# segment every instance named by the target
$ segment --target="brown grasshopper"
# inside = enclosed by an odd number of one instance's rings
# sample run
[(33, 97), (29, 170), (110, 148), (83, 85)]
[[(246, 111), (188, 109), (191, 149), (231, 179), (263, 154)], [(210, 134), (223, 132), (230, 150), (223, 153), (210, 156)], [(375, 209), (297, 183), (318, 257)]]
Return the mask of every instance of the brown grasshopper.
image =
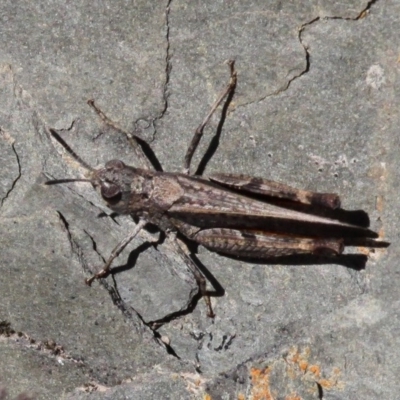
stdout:
[[(137, 225), (129, 235), (115, 247), (102, 269), (86, 281), (89, 286), (94, 280), (109, 275), (112, 262), (148, 222), (155, 225), (169, 236), (179, 233), (191, 240), (221, 254), (256, 259), (266, 259), (299, 254), (341, 254), (344, 248), (344, 237), (346, 232), (359, 237), (377, 237), (374, 233), (366, 229), (330, 218), (296, 210), (296, 206), (316, 207), (329, 210), (340, 209), (340, 200), (337, 194), (311, 192), (297, 189), (275, 182), (250, 176), (216, 173), (207, 178), (190, 174), (191, 160), (202, 136), (204, 128), (225, 97), (232, 97), (237, 79), (234, 62), (230, 60), (230, 81), (213, 105), (204, 120), (197, 129), (185, 156), (183, 173), (156, 172), (144, 155), (135, 136), (126, 134), (145, 168), (129, 167), (119, 160), (108, 161), (102, 169), (95, 169), (82, 160), (54, 130), (50, 129), (51, 135), (88, 171), (86, 179), (49, 180), (46, 184), (55, 184), (78, 181), (89, 182), (96, 188), (109, 208), (116, 213), (132, 215), (138, 219)], [(209, 317), (214, 315), (206, 288), (206, 280), (179, 240), (172, 240), (176, 250), (180, 253), (197, 280), (200, 292), (207, 302)], [(122, 132), (90, 99), (89, 104), (106, 124)]]

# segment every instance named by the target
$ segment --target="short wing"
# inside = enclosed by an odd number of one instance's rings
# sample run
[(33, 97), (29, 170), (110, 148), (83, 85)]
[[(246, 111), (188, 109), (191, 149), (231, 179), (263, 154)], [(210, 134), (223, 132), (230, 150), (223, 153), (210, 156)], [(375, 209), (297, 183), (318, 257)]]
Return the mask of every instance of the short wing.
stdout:
[(358, 229), (360, 228), (335, 220), (288, 209), (244, 196), (225, 188), (202, 179), (179, 175), (177, 179), (182, 189), (182, 194), (168, 210), (168, 215), (174, 218), (181, 219), (193, 225), (203, 227), (230, 227), (259, 229), (273, 231), (280, 230), (280, 225), (287, 223), (299, 222), (308, 224), (325, 225)]

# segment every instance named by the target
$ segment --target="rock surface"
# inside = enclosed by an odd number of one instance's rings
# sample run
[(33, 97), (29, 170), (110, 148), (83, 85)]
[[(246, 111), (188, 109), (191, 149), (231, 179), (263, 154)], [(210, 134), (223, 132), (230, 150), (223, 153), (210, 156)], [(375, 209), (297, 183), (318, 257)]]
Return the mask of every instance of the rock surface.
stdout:
[[(129, 2), (118, 0), (106, 3), (44, 1), (1, 2), (0, 7), (0, 158), (1, 277), (0, 284), (0, 382), (12, 397), (24, 392), (38, 399), (298, 399), (398, 399), (399, 353), (399, 230), (398, 217), (400, 60), (400, 3), (395, 1), (325, 1), (287, 2), (275, 1)], [(47, 178), (82, 177), (83, 169), (47, 134), (47, 127), (57, 128), (72, 148), (93, 167), (116, 157), (131, 165), (139, 165), (124, 135), (106, 128), (85, 102), (91, 98), (119, 125), (148, 141), (165, 171), (180, 171), (190, 138), (228, 78), (227, 59), (235, 59), (239, 82), (226, 119), (218, 148), (203, 172), (242, 173), (280, 181), (296, 187), (341, 194), (343, 209), (364, 211), (369, 214), (371, 228), (392, 245), (385, 249), (352, 248), (348, 251), (369, 256), (365, 266), (333, 264), (320, 263), (291, 265), (248, 263), (217, 255), (199, 247), (197, 257), (224, 289), (224, 295), (212, 299), (217, 317), (209, 320), (203, 301), (192, 304), (196, 286), (182, 261), (165, 242), (157, 246), (150, 243), (159, 234), (144, 232), (119, 256), (114, 265), (122, 270), (88, 289), (83, 282), (135, 224), (129, 217), (98, 217), (102, 213), (111, 214), (90, 186), (82, 183), (45, 187)], [(213, 117), (192, 163), (194, 171), (217, 129), (219, 117)]]

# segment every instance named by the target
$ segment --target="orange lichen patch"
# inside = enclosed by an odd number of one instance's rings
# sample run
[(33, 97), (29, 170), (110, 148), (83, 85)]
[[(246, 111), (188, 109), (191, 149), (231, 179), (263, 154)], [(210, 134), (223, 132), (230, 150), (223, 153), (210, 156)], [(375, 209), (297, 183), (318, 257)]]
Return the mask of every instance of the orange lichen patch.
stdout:
[(253, 400), (272, 400), (274, 399), (270, 391), (269, 377), (271, 370), (269, 367), (264, 369), (251, 368), (250, 373), (253, 385), (250, 398)]
[[(310, 355), (311, 352), (309, 347), (307, 347), (300, 353), (297, 347), (292, 347), (289, 351), (286, 360), (290, 366), (297, 366), (299, 367), (301, 371), (306, 372), (308, 368), (309, 364), (308, 359)], [(293, 368), (289, 368), (288, 373), (292, 373)]]
[[(342, 371), (338, 368), (333, 368), (329, 377), (323, 374), (321, 366), (315, 363), (311, 363), (311, 351), (310, 347), (300, 348), (294, 345), (287, 353), (284, 358), (280, 358), (270, 364), (265, 368), (250, 368), (250, 374), (252, 387), (249, 396), (242, 394), (237, 395), (237, 400), (273, 400), (279, 397), (286, 400), (302, 400), (302, 397), (294, 387), (303, 386), (302, 391), (316, 396), (318, 389), (317, 383), (326, 390), (343, 389), (344, 383), (339, 381), (339, 377)], [(282, 393), (275, 392), (272, 380), (275, 375), (279, 375), (286, 383), (281, 387)]]
[(286, 372), (289, 378), (293, 379), (297, 379), (301, 376), (304, 381), (314, 382), (318, 382), (322, 387), (326, 389), (339, 388), (343, 387), (343, 384), (338, 382), (338, 378), (341, 373), (340, 368), (334, 368), (330, 378), (322, 377), (321, 366), (308, 362), (311, 355), (311, 350), (308, 346), (301, 351), (296, 347), (292, 347), (289, 351), (287, 356), (285, 359), (287, 363), (287, 368)]
[(317, 365), (310, 365), (308, 369), (308, 371), (312, 373), (316, 377), (320, 377), (321, 373), (321, 370), (319, 366)]
[(303, 360), (299, 360), (299, 363), (298, 364), (301, 370), (305, 372), (306, 372), (308, 368), (308, 364), (309, 365), (307, 361)]
[(321, 379), (317, 382), (325, 389), (331, 389), (333, 386), (333, 382), (327, 379)]
[(320, 379), (317, 381), (324, 389), (329, 390), (334, 388), (338, 388), (339, 389), (343, 388), (344, 384), (338, 380), (340, 375), (341, 375), (341, 371), (340, 369), (336, 367), (337, 368), (333, 368), (331, 377), (330, 378), (326, 378)]
[(294, 395), (292, 394), (290, 395), (285, 397), (285, 400), (303, 400), (302, 398), (294, 394)]
[(209, 394), (205, 394), (203, 398), (205, 400), (212, 400), (212, 398)]
[[(298, 348), (295, 346), (288, 351), (288, 354), (285, 359), (287, 363), (286, 373), (293, 380), (297, 378), (299, 374), (298, 368), (300, 364), (300, 362), (303, 366), (303, 368), (307, 368), (306, 367), (305, 363), (307, 363), (307, 361), (303, 355), (304, 354), (300, 354)], [(304, 369), (303, 372), (304, 374)]]
[(289, 361), (293, 363), (298, 363), (299, 357), (300, 357), (298, 352), (297, 351), (297, 347), (294, 351), (296, 352), (294, 353), (289, 352), (287, 359)]

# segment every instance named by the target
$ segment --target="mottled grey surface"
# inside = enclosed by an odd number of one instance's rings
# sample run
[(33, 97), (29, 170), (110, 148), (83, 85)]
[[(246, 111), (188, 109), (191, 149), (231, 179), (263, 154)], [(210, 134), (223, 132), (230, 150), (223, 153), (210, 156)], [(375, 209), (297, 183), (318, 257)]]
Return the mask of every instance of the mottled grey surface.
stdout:
[[(399, 194), (400, 3), (395, 1), (220, 2), (206, 1), (132, 2), (120, 0), (100, 3), (29, 1), (0, 3), (0, 160), (1, 231), (0, 384), (6, 386), (11, 397), (25, 391), (41, 399), (172, 399), (209, 398), (278, 399), (397, 399), (399, 391), (400, 356), (398, 211)], [(338, 264), (283, 265), (251, 264), (219, 256), (199, 247), (198, 258), (224, 288), (225, 296), (212, 298), (217, 318), (209, 320), (202, 300), (192, 310), (191, 303), (196, 286), (179, 257), (165, 243), (156, 247), (147, 243), (159, 234), (143, 232), (117, 259), (114, 266), (129, 267), (89, 289), (83, 282), (90, 269), (100, 265), (135, 222), (126, 217), (98, 217), (107, 210), (89, 185), (82, 183), (59, 186), (44, 186), (45, 179), (82, 176), (83, 170), (47, 135), (46, 127), (56, 127), (75, 151), (94, 167), (114, 157), (138, 165), (124, 136), (105, 128), (85, 103), (91, 97), (117, 124), (146, 138), (166, 171), (179, 171), (191, 136), (229, 76), (224, 60), (235, 58), (239, 82), (217, 150), (204, 172), (244, 173), (269, 178), (306, 189), (340, 193), (343, 208), (368, 212), (372, 228), (392, 244), (386, 249), (350, 248), (349, 252), (369, 255), (364, 269)], [(193, 162), (194, 170), (218, 125), (218, 116), (212, 119)], [(154, 332), (155, 321), (168, 321)]]

